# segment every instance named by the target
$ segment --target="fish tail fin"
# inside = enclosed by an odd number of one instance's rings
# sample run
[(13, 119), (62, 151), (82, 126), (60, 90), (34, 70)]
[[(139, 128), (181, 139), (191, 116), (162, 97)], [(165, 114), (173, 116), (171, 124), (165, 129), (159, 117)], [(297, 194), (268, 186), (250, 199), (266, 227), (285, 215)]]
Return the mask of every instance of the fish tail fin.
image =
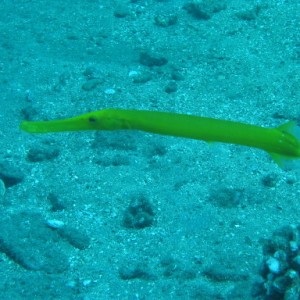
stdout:
[(289, 121), (277, 127), (278, 130), (282, 132), (288, 133), (292, 135), (299, 140), (300, 138), (300, 128), (298, 127), (296, 122), (292, 121)]
[(283, 155), (284, 154), (273, 153), (269, 153), (271, 157), (277, 164), (277, 165), (283, 169), (291, 169), (295, 168), (295, 166), (299, 167), (300, 166), (300, 162), (295, 160), (300, 158), (300, 127), (296, 125), (298, 124), (297, 123), (293, 121), (289, 121), (289, 122), (283, 124), (277, 127), (277, 131), (278, 130), (284, 133), (291, 135), (299, 145), (299, 156), (292, 157)]

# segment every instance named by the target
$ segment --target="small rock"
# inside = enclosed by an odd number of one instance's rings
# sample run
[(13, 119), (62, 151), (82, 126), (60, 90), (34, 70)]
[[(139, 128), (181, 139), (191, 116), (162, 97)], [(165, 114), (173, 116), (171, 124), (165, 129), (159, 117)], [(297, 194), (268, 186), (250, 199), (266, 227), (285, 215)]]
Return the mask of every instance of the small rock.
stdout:
[(92, 66), (87, 66), (85, 70), (84, 70), (82, 74), (86, 77), (87, 80), (95, 79), (99, 79), (99, 74), (100, 72), (96, 67)]
[(105, 89), (104, 93), (108, 95), (112, 95), (116, 93), (116, 90), (112, 88), (109, 88)]
[(275, 274), (279, 274), (281, 270), (281, 265), (279, 260), (272, 257), (270, 257), (266, 262), (266, 264), (271, 272)]
[(168, 61), (165, 57), (148, 53), (147, 52), (143, 52), (140, 54), (140, 58), (139, 60), (141, 64), (149, 67), (160, 66), (162, 66), (168, 63)]
[(118, 18), (124, 18), (129, 15), (129, 7), (128, 9), (127, 5), (119, 3), (116, 7), (114, 11), (114, 16)]
[(221, 187), (217, 189), (212, 191), (210, 196), (209, 199), (211, 202), (217, 206), (224, 208), (230, 208), (235, 207), (243, 203), (245, 199), (244, 193), (242, 189), (229, 188), (225, 187)]
[(184, 79), (184, 77), (180, 72), (180, 71), (175, 69), (173, 70), (172, 70), (171, 74), (171, 78), (176, 81), (179, 81)]
[(291, 241), (289, 242), (290, 250), (290, 251), (296, 253), (294, 252), (298, 251), (299, 247), (298, 243), (295, 241)]
[(119, 274), (121, 279), (125, 280), (138, 279), (149, 279), (152, 277), (149, 272), (147, 267), (140, 263), (136, 262), (133, 263), (131, 262), (126, 265), (127, 266), (122, 266), (119, 270)]
[(124, 214), (123, 225), (128, 228), (134, 228), (139, 229), (151, 226), (153, 222), (154, 216), (154, 212), (151, 205), (149, 201), (146, 197), (142, 195), (138, 195), (138, 196), (133, 198)]
[(222, 10), (226, 9), (226, 5), (224, 0), (204, 0), (200, 1), (198, 0), (194, 0), (185, 4), (183, 8), (190, 14), (197, 19), (202, 20), (209, 20), (213, 15), (214, 14), (221, 11)]
[(92, 280), (88, 279), (84, 279), (86, 280), (83, 280), (82, 285), (85, 287), (87, 287), (91, 285), (92, 284)]
[(38, 115), (38, 112), (33, 106), (29, 105), (26, 107), (21, 109), (21, 115), (22, 119), (29, 121), (34, 119), (34, 117)]
[(175, 15), (158, 15), (160, 16), (156, 16), (154, 20), (155, 21), (155, 25), (162, 27), (168, 27), (176, 24), (178, 20), (178, 17)]
[(269, 174), (265, 176), (262, 179), (262, 184), (267, 187), (275, 187), (277, 184), (279, 179), (277, 175), (275, 174)]
[(151, 74), (148, 72), (141, 72), (143, 73), (138, 73), (134, 76), (131, 76), (133, 80), (132, 79), (133, 83), (135, 83), (142, 84), (147, 82), (151, 80), (152, 78)]
[(53, 229), (59, 229), (63, 227), (64, 226), (64, 222), (59, 220), (53, 219), (51, 220), (47, 220), (46, 222), (47, 226)]
[(60, 211), (65, 209), (66, 207), (64, 203), (62, 203), (62, 201), (53, 193), (49, 193), (47, 197), (47, 199), (50, 203), (52, 207), (51, 206), (51, 210), (55, 212), (56, 211)]
[(92, 78), (94, 79), (91, 79), (86, 82), (82, 85), (82, 89), (86, 91), (89, 91), (94, 89), (99, 85), (103, 83), (105, 81), (102, 79), (96, 78)]
[(23, 175), (17, 168), (9, 164), (5, 163), (0, 163), (0, 178), (3, 182), (6, 188), (7, 187), (8, 188), (17, 184), (23, 181), (24, 176)]
[(35, 146), (28, 151), (27, 153), (27, 157), (28, 161), (33, 162), (39, 162), (51, 160), (59, 156), (59, 151), (56, 147), (49, 144), (40, 144), (42, 145)]
[(259, 5), (255, 5), (255, 6), (245, 10), (237, 12), (236, 15), (236, 17), (242, 20), (247, 21), (251, 21), (257, 19), (257, 18), (262, 7)]
[(170, 81), (172, 82), (169, 82), (165, 88), (165, 92), (169, 94), (173, 93), (177, 91), (177, 85), (175, 81)]

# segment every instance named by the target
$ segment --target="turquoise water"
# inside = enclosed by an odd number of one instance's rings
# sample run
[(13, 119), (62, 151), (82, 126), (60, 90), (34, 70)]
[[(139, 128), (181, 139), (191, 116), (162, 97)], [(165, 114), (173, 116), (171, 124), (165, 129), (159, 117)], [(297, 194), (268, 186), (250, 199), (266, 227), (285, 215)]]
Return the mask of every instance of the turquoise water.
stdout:
[(276, 279), (285, 279), (287, 268), (293, 268), (298, 276), (297, 253), (300, 243), (298, 226), (300, 207), (299, 164), (286, 170), (280, 169), (264, 151), (230, 144), (208, 144), (198, 141), (131, 131), (58, 133), (32, 136), (19, 130), (21, 120), (47, 120), (68, 117), (106, 108), (142, 109), (177, 112), (237, 121), (268, 127), (275, 127), (290, 120), (300, 123), (300, 32), (300, 4), (295, 0), (284, 1), (144, 0), (23, 1), (1, 0), (0, 81), (2, 93), (0, 115), (0, 203), (1, 207), (0, 230), (0, 299), (283, 299), (285, 295), (296, 300), (298, 286), (295, 279), (275, 290), (273, 284)]

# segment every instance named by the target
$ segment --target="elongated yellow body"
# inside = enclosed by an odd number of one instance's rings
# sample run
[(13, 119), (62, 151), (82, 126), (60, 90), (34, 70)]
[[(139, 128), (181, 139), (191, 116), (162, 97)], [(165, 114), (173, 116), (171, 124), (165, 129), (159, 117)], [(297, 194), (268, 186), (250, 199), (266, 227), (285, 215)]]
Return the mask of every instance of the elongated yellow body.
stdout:
[(173, 113), (136, 110), (106, 109), (94, 112), (67, 119), (35, 122), (23, 121), (19, 127), (23, 130), (32, 133), (42, 133), (68, 131), (93, 130), (140, 130), (153, 133), (202, 140), (210, 142), (222, 142), (243, 145), (262, 149), (270, 153), (278, 164), (280, 158), (300, 158), (300, 140), (291, 132), (296, 125), (294, 122), (289, 122), (276, 128), (265, 128), (238, 122)]

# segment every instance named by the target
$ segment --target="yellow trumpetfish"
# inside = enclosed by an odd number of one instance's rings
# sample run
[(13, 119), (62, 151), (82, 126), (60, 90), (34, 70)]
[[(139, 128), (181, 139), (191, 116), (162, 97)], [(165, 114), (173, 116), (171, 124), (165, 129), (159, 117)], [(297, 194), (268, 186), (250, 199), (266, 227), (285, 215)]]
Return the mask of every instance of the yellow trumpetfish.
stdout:
[(105, 109), (66, 119), (46, 121), (23, 121), (20, 126), (21, 129), (30, 133), (43, 133), (69, 131), (92, 130), (139, 130), (152, 133), (182, 137), (201, 140), (209, 142), (221, 142), (241, 145), (258, 148), (267, 151), (278, 164), (282, 166), (282, 159), (295, 159), (300, 158), (300, 141), (293, 132), (297, 125), (293, 122), (289, 122), (276, 128), (267, 128), (231, 121), (174, 113), (137, 110)]

